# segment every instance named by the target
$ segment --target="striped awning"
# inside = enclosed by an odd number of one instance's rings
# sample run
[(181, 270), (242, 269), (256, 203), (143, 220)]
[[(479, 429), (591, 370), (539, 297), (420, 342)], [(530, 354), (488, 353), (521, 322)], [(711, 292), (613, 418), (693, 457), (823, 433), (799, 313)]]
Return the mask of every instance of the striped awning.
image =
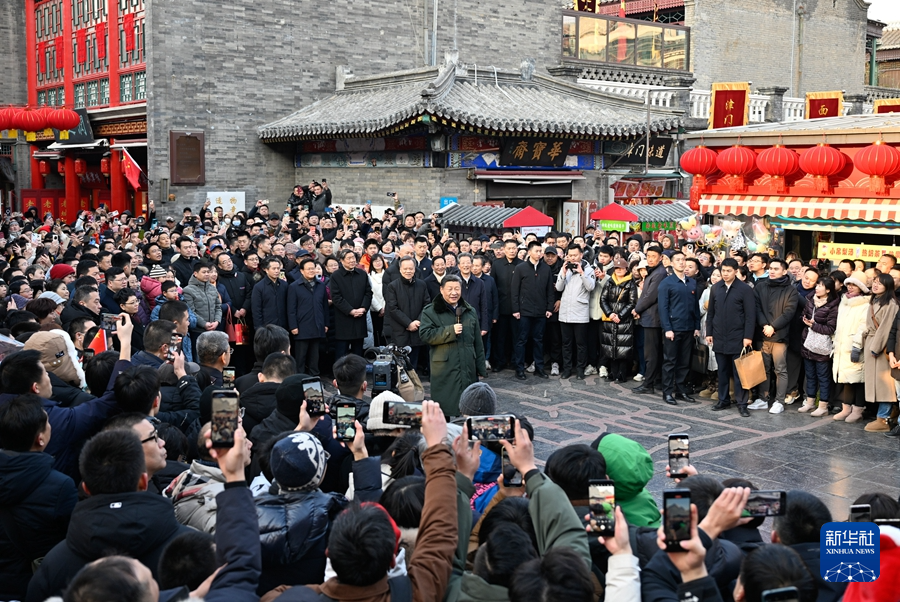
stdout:
[(788, 217), (808, 219), (821, 219), (884, 222), (900, 222), (900, 204), (897, 199), (887, 198), (842, 198), (796, 197), (743, 195), (703, 195), (700, 201), (700, 210), (704, 213), (726, 215), (741, 215), (763, 217)]

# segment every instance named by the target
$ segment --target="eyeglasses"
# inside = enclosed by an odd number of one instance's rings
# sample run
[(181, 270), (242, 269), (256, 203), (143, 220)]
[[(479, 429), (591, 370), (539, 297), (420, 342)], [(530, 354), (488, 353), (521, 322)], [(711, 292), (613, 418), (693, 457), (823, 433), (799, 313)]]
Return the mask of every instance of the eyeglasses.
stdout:
[(137, 299), (136, 298), (130, 300), (123, 304), (126, 305), (135, 305), (139, 303)]
[(141, 439), (141, 444), (143, 444), (152, 441), (158, 442), (159, 438), (159, 436), (158, 432), (155, 428), (154, 431), (146, 438), (142, 440)]

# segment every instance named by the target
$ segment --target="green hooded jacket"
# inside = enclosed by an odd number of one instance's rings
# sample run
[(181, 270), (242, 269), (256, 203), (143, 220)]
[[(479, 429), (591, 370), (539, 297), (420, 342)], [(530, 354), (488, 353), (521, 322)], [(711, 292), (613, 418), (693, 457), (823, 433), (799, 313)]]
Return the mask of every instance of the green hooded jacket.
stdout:
[(652, 458), (645, 448), (635, 441), (614, 433), (605, 433), (591, 444), (603, 455), (606, 462), (608, 477), (615, 482), (616, 502), (621, 508), (629, 524), (633, 526), (659, 528), (661, 521), (661, 515), (655, 500), (646, 487), (653, 475), (654, 470)]

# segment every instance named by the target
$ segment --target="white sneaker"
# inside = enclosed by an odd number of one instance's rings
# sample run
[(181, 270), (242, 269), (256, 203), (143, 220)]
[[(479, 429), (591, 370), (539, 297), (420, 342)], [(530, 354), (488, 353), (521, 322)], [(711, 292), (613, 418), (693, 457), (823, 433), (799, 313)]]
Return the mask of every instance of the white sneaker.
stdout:
[(559, 376), (560, 373), (559, 368), (559, 364), (554, 362), (551, 367), (551, 370), (550, 375), (553, 376)]
[(599, 376), (603, 378), (607, 377), (608, 375), (608, 370), (605, 366), (601, 366), (599, 369)]
[(486, 360), (485, 363), (486, 370), (491, 370), (491, 366), (489, 362), (489, 361)]
[(641, 382), (644, 380), (644, 376), (641, 374), (637, 374), (633, 377), (633, 381), (640, 382)]
[(747, 406), (749, 410), (765, 410), (769, 408), (768, 404), (765, 400), (761, 399), (757, 399), (757, 400)]
[(779, 414), (783, 412), (784, 410), (784, 405), (780, 402), (775, 401), (769, 410), (769, 413), (774, 414)]
[(534, 373), (535, 371), (535, 367), (534, 363), (532, 363), (526, 368), (526, 372), (530, 373)]
[(593, 375), (597, 374), (597, 370), (591, 365), (587, 365), (586, 369), (585, 367), (584, 375), (587, 376)]

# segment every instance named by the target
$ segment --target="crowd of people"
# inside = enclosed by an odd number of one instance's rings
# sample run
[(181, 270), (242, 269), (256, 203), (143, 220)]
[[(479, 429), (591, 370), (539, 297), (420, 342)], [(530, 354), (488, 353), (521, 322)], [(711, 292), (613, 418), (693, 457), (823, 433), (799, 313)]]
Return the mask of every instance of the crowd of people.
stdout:
[[(511, 368), (518, 380), (602, 376), (676, 404), (716, 395), (715, 411), (767, 409), (773, 414), (800, 400), (798, 411), (853, 423), (873, 413), (866, 430), (895, 435), (898, 378), (896, 260), (887, 254), (872, 268), (846, 261), (830, 272), (803, 262), (735, 251), (727, 257), (680, 248), (675, 237), (605, 236), (591, 228), (579, 236), (549, 231), (544, 237), (507, 232), (455, 238), (440, 231), (434, 217), (391, 210), (378, 220), (365, 209), (355, 216), (332, 206), (327, 183), (296, 188), (283, 214), (260, 201), (248, 212), (226, 216), (220, 208), (159, 219), (151, 202), (147, 217), (98, 209), (65, 224), (34, 209), (3, 219), (0, 348), (0, 599), (41, 602), (58, 595), (64, 602), (214, 600), (619, 601), (761, 601), (768, 590), (795, 586), (800, 601), (897, 600), (900, 529), (881, 525), (882, 580), (848, 585), (826, 582), (819, 574), (819, 528), (838, 517), (808, 491), (790, 491), (765, 543), (760, 520), (742, 517), (753, 484), (745, 479), (716, 480), (684, 465), (679, 487), (691, 491), (690, 538), (668, 551), (659, 503), (647, 489), (654, 463), (641, 444), (615, 433), (598, 433), (592, 444), (562, 446), (539, 469), (532, 442), (542, 433), (523, 416), (514, 417), (512, 438), (471, 443), (466, 418), (507, 413), (484, 377)], [(431, 387), (414, 424), (385, 424), (385, 404), (404, 400), (391, 390), (372, 397), (364, 348), (388, 343), (408, 348), (408, 363)], [(590, 521), (589, 484), (601, 478), (615, 482), (615, 532), (599, 538)], [(768, 380), (744, 390), (733, 362), (748, 350), (761, 351)], [(900, 501), (874, 490), (859, 497), (874, 519), (900, 521)], [(232, 386), (240, 394), (236, 430), (213, 407), (213, 392)], [(310, 378), (326, 379), (334, 391), (322, 416), (306, 411)], [(352, 440), (337, 436), (333, 413), (335, 407), (356, 407)], [(220, 421), (233, 446), (212, 445), (213, 416)]]

